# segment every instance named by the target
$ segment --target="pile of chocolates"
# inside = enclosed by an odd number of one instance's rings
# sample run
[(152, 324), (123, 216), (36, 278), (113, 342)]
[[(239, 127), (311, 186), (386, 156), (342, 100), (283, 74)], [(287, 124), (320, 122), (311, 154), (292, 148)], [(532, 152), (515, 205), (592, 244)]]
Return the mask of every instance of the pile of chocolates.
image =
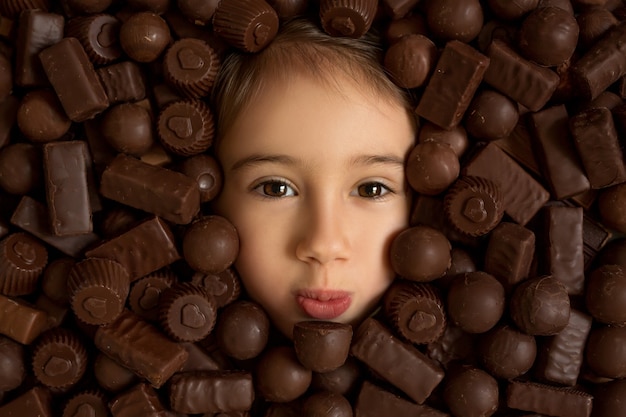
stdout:
[[(215, 1), (171, 0), (9, 0), (0, 2), (0, 417), (326, 416), (517, 417), (614, 417), (626, 415), (626, 202), (626, 168), (622, 151), (626, 129), (626, 4), (621, 0), (227, 0)], [(209, 203), (221, 190), (222, 172), (211, 152), (216, 128), (208, 98), (223, 55), (231, 48), (255, 54), (270, 43), (285, 20), (305, 15), (330, 35), (357, 38), (374, 29), (384, 37), (384, 64), (395, 84), (411, 92), (420, 129), (406, 165), (407, 181), (416, 193), (409, 227), (395, 238), (389, 256), (396, 275), (377, 312), (358, 326), (320, 321), (298, 322), (291, 341), (277, 334), (262, 307), (247, 298), (233, 266), (240, 246), (236, 229), (224, 218), (211, 212)]]

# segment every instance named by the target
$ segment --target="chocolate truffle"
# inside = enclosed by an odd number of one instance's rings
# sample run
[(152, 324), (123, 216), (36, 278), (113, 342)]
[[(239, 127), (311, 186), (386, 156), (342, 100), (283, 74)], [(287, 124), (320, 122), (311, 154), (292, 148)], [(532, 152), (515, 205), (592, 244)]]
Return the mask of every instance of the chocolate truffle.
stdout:
[(149, 321), (158, 321), (158, 309), (161, 296), (164, 290), (172, 286), (176, 281), (176, 277), (169, 269), (162, 269), (153, 273), (146, 275), (135, 282), (130, 290), (128, 298), (128, 303), (132, 311), (141, 317)]
[(20, 103), (17, 114), (17, 125), (24, 136), (35, 143), (42, 143), (52, 141), (61, 138), (70, 128), (71, 122), (54, 92), (49, 89), (39, 89), (28, 92), (23, 98)]
[(178, 8), (183, 15), (190, 21), (198, 25), (205, 25), (211, 22), (211, 20), (217, 8), (219, 1), (217, 0), (178, 0), (177, 3)]
[(40, 149), (30, 144), (24, 143), (14, 143), (8, 145), (0, 150), (0, 188), (4, 189), (7, 193), (22, 195), (28, 194), (35, 188), (41, 185), (43, 176), (42, 159)]
[(488, 0), (487, 2), (492, 12), (501, 19), (508, 20), (516, 20), (537, 7), (539, 0), (519, 0), (515, 1), (505, 0)]
[(626, 349), (623, 348), (626, 346), (626, 327), (605, 326), (592, 329), (589, 334), (587, 341), (585, 356), (586, 362), (591, 371), (599, 376), (609, 378), (622, 378), (626, 377)]
[(505, 291), (501, 283), (491, 275), (481, 271), (476, 271), (457, 276), (451, 283), (447, 296), (448, 318), (457, 326), (469, 333), (483, 333), (491, 329), (500, 319), (504, 311), (505, 301)]
[(210, 215), (197, 220), (188, 227), (183, 239), (182, 247), (185, 260), (194, 270), (207, 274), (219, 273), (227, 268), (233, 263), (237, 256), (239, 251), (239, 240), (237, 232), (235, 228), (226, 218), (215, 215)]
[(302, 407), (303, 417), (352, 417), (353, 415), (352, 407), (347, 399), (342, 395), (335, 393), (322, 391), (312, 394), (304, 400)]
[(319, 14), (323, 29), (332, 36), (342, 36), (356, 38), (362, 37), (369, 29), (373, 21), (376, 14), (378, 2), (375, 0), (362, 0), (352, 1), (346, 0), (342, 1), (326, 0), (320, 0)]
[(182, 94), (189, 98), (200, 98), (208, 96), (216, 76), (219, 65), (219, 61), (217, 55), (211, 46), (202, 40), (191, 38), (185, 38), (176, 41), (170, 46), (165, 54), (163, 61), (163, 70), (165, 79)]
[(626, 233), (626, 210), (621, 209), (626, 206), (626, 183), (616, 185), (612, 186), (601, 191), (598, 200), (598, 209), (602, 222), (607, 226), (614, 229), (619, 232)]
[(397, 274), (406, 279), (421, 282), (431, 281), (442, 276), (449, 267), (451, 260), (450, 256), (451, 244), (443, 233), (431, 227), (425, 226), (415, 226), (404, 230), (397, 235), (392, 242), (390, 252), (392, 267)]
[(207, 104), (199, 100), (182, 100), (171, 103), (161, 110), (157, 122), (157, 132), (162, 145), (168, 151), (177, 155), (184, 156), (192, 156), (206, 151), (211, 145), (213, 141), (215, 128), (213, 115)]
[(426, 22), (424, 16), (421, 14), (410, 14), (408, 15), (391, 21), (387, 26), (385, 34), (385, 38), (390, 45), (398, 41), (403, 37), (407, 35), (416, 34), (427, 35)]
[(436, 195), (441, 193), (447, 189), (458, 177), (460, 170), (459, 158), (451, 147), (445, 144), (432, 140), (428, 140), (416, 145), (410, 152), (406, 166), (406, 174), (408, 183), (413, 189), (419, 193), (427, 195)]
[(152, 146), (154, 142), (154, 134), (152, 124), (152, 120), (149, 111), (140, 105), (132, 103), (122, 103), (109, 108), (104, 115), (100, 124), (102, 136), (112, 148), (119, 152), (126, 153), (138, 157), (146, 153)]
[(390, 46), (387, 50), (384, 57), (384, 65), (390, 74), (393, 81), (402, 88), (416, 88), (423, 85), (433, 68), (438, 54), (437, 48), (433, 42), (425, 36), (418, 34), (410, 34), (402, 38)]
[(29, 235), (23, 232), (17, 232), (9, 235), (0, 241), (0, 293), (9, 296), (25, 295), (33, 293), (36, 289), (38, 280), (48, 262), (48, 252), (45, 246)]
[(259, 355), (265, 348), (269, 338), (270, 322), (267, 315), (260, 305), (254, 302), (245, 300), (234, 302), (225, 307), (219, 314), (215, 332), (217, 343), (222, 352), (235, 359), (244, 360), (253, 358)]
[(265, 0), (233, 0), (225, 2), (220, 2), (213, 16), (213, 25), (214, 33), (230, 44), (246, 52), (258, 52), (267, 46), (277, 34), (279, 26), (279, 19), (275, 10)]
[(192, 277), (192, 282), (197, 285), (203, 286), (213, 298), (218, 308), (224, 307), (237, 299), (241, 292), (241, 283), (236, 271), (232, 268), (227, 268), (227, 269), (216, 274), (211, 274), (195, 273)]
[(626, 267), (618, 265), (604, 265), (591, 272), (587, 280), (587, 286), (585, 294), (586, 307), (590, 314), (598, 321), (605, 324), (622, 325), (626, 324)]
[(523, 20), (519, 32), (519, 48), (525, 57), (541, 65), (548, 66), (557, 66), (570, 59), (576, 48), (579, 32), (578, 23), (572, 14), (560, 8), (554, 7), (541, 7), (534, 10)]
[(223, 176), (221, 168), (215, 158), (206, 154), (199, 154), (185, 159), (180, 166), (180, 172), (196, 180), (201, 193), (201, 202), (206, 202), (210, 201), (218, 195), (221, 190), (223, 181)]
[(49, 299), (61, 305), (69, 305), (69, 295), (67, 291), (67, 281), (70, 271), (76, 262), (73, 258), (67, 257), (63, 257), (54, 260), (47, 265), (43, 273), (41, 280), (41, 290)]
[(488, 417), (494, 414), (498, 408), (499, 402), (499, 392), (497, 380), (484, 371), (473, 367), (467, 366), (451, 371), (448, 376), (445, 385), (443, 395), (444, 401), (454, 416), (465, 417)]
[(453, 227), (460, 232), (470, 236), (482, 236), (494, 229), (500, 222), (504, 213), (503, 197), (499, 187), (494, 182), (484, 178), (472, 176), (462, 176), (449, 188), (444, 199), (444, 209), (447, 217)]
[(625, 415), (626, 413), (626, 402), (624, 402), (624, 398), (626, 398), (626, 379), (621, 379), (609, 382), (600, 385), (594, 393), (593, 417), (609, 417)]
[(563, 329), (568, 323), (570, 312), (570, 301), (566, 286), (552, 276), (542, 276), (525, 280), (515, 288), (509, 304), (510, 316), (518, 327), (527, 334), (545, 336), (554, 335)]
[(486, 370), (496, 378), (507, 379), (515, 378), (524, 374), (533, 366), (537, 353), (537, 346), (534, 336), (528, 335), (508, 325), (501, 325), (480, 336), (479, 341), (479, 350), (481, 362)]
[(4, 392), (13, 390), (19, 387), (25, 379), (26, 373), (24, 362), (25, 353), (22, 345), (4, 336), (0, 336), (0, 374), (2, 377), (0, 380), (0, 392)]
[(420, 128), (418, 138), (418, 144), (429, 140), (433, 140), (450, 146), (459, 159), (463, 155), (469, 146), (468, 136), (465, 127), (460, 124), (450, 129), (444, 129), (430, 122), (424, 122)]
[(519, 116), (517, 103), (499, 92), (490, 89), (486, 89), (479, 92), (475, 95), (466, 112), (464, 125), (468, 133), (476, 139), (481, 140), (488, 141), (500, 139), (508, 137), (513, 131), (517, 124)]
[(311, 382), (312, 376), (312, 371), (304, 367), (298, 360), (294, 348), (289, 346), (278, 346), (267, 350), (261, 357), (257, 364), (256, 371), (256, 387), (261, 396), (269, 401), (285, 403), (294, 400), (306, 392)]
[(294, 324), (293, 332), (294, 348), (299, 361), (307, 368), (315, 372), (328, 372), (336, 369), (345, 363), (350, 349), (350, 345), (352, 337), (352, 327), (347, 324), (331, 322), (317, 321), (305, 321)]
[(127, 388), (137, 380), (136, 375), (130, 370), (104, 354), (100, 352), (95, 359), (93, 365), (93, 370), (96, 380), (100, 386), (107, 391), (116, 392), (121, 391)]
[(156, 14), (151, 12), (140, 12), (132, 15), (122, 24), (119, 34), (119, 40), (122, 48), (127, 55), (132, 59), (139, 62), (144, 63), (155, 61), (165, 49), (171, 40), (170, 30), (165, 20)]
[(429, 4), (426, 13), (428, 27), (433, 35), (438, 38), (445, 41), (450, 40), (457, 40), (467, 43), (474, 39), (480, 31), (483, 24), (484, 17), (482, 7), (478, 0), (439, 0)]
[(32, 359), (32, 368), (36, 378), (41, 383), (51, 388), (58, 390), (65, 390), (77, 383), (82, 377), (86, 369), (87, 361), (87, 354), (86, 350), (78, 336), (74, 333), (64, 328), (58, 328), (49, 331), (42, 335), (34, 347)]
[(213, 330), (217, 314), (217, 310), (211, 297), (204, 288), (188, 283), (178, 283), (164, 290), (159, 301), (158, 314), (160, 326), (170, 337), (178, 341), (193, 342), (203, 339)]

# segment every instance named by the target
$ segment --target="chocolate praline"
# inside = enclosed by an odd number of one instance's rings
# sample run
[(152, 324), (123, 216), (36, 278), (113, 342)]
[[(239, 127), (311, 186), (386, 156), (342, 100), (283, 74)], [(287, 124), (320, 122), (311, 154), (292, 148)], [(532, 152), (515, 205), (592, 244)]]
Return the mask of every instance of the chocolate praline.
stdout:
[(395, 237), (390, 247), (391, 265), (395, 272), (402, 277), (409, 280), (421, 282), (431, 281), (442, 276), (449, 267), (451, 260), (450, 256), (451, 244), (442, 232), (427, 226), (416, 226), (404, 230)]
[(219, 1), (217, 0), (178, 0), (177, 5), (180, 11), (187, 19), (196, 24), (204, 25), (210, 23), (211, 20), (217, 8)]
[(609, 382), (599, 385), (594, 392), (594, 396), (593, 417), (610, 417), (626, 415), (626, 403), (623, 398), (626, 398), (626, 379), (619, 379), (614, 381)]
[(459, 159), (463, 155), (469, 146), (467, 132), (462, 123), (451, 129), (444, 129), (430, 122), (425, 122), (420, 127), (418, 138), (418, 144), (430, 140), (434, 140), (441, 143), (449, 145), (453, 150)]
[(352, 417), (353, 415), (352, 407), (347, 399), (342, 395), (335, 393), (322, 391), (311, 395), (305, 399), (302, 406), (303, 416), (306, 417)]
[(614, 229), (619, 232), (626, 233), (626, 210), (622, 210), (626, 205), (626, 183), (623, 183), (601, 190), (598, 200), (598, 209), (602, 222), (607, 226)]
[(117, 151), (140, 157), (144, 154), (152, 147), (154, 140), (153, 123), (149, 112), (143, 107), (139, 105), (131, 103), (122, 103), (107, 110), (101, 121), (101, 134), (108, 144)]
[(579, 26), (579, 34), (578, 47), (585, 49), (592, 45), (594, 43), (611, 28), (619, 23), (619, 21), (611, 11), (601, 7), (596, 7), (581, 11), (576, 17), (577, 22)]
[(332, 371), (322, 373), (314, 372), (312, 377), (311, 388), (315, 390), (328, 391), (337, 393), (346, 396), (353, 394), (360, 384), (362, 379), (362, 371), (356, 359), (349, 355), (344, 364), (338, 368)]
[(26, 369), (24, 364), (25, 352), (22, 345), (4, 336), (0, 335), (0, 375), (3, 375), (0, 379), (0, 392), (4, 392), (13, 390), (19, 387), (25, 379), (26, 375)]
[(49, 89), (39, 89), (28, 92), (22, 99), (19, 106), (17, 114), (17, 125), (24, 136), (33, 142), (38, 143), (43, 143), (52, 141), (60, 138), (69, 130), (71, 123), (55, 93)]
[(518, 0), (514, 1), (508, 0), (488, 0), (489, 9), (498, 17), (505, 20), (513, 20), (521, 17), (532, 10), (537, 7), (539, 0)]
[(597, 256), (595, 261), (598, 266), (601, 266), (606, 264), (619, 265), (626, 268), (626, 238), (621, 238), (617, 238), (610, 241), (603, 247)]
[(414, 146), (409, 155), (406, 165), (406, 174), (408, 183), (413, 189), (419, 193), (427, 195), (436, 195), (442, 193), (455, 181), (459, 174), (460, 170), (459, 158), (455, 152), (449, 145), (438, 142), (434, 140), (427, 140)]
[(623, 348), (626, 346), (626, 327), (607, 326), (592, 329), (589, 334), (586, 345), (585, 360), (590, 369), (598, 376), (609, 378), (622, 378), (626, 377), (626, 349)]
[(393, 81), (403, 88), (416, 88), (423, 85), (433, 68), (438, 54), (437, 48), (433, 42), (425, 36), (417, 34), (411, 34), (405, 36), (390, 46), (387, 50), (384, 57), (384, 65), (391, 75)]
[(500, 93), (490, 89), (486, 89), (475, 95), (466, 112), (464, 125), (468, 133), (476, 139), (488, 141), (501, 139), (509, 136), (516, 126), (519, 118), (518, 106), (514, 101)]
[(481, 361), (486, 370), (497, 378), (510, 379), (520, 376), (530, 370), (534, 363), (537, 353), (537, 345), (534, 337), (521, 332), (513, 327), (506, 325), (502, 325), (494, 328), (488, 332), (480, 336), (479, 343), (479, 348)]
[(312, 371), (304, 367), (298, 360), (293, 347), (287, 346), (279, 346), (267, 350), (261, 357), (257, 364), (256, 371), (256, 387), (262, 397), (269, 401), (285, 403), (294, 400), (306, 392), (311, 382), (312, 376)]
[(4, 53), (0, 53), (0, 101), (4, 100), (8, 96), (9, 96), (13, 88), (12, 65), (10, 59)]
[(226, 218), (215, 215), (212, 215), (201, 218), (188, 227), (183, 239), (182, 248), (185, 260), (194, 270), (207, 274), (219, 273), (229, 267), (235, 260), (239, 251), (239, 240), (237, 232), (235, 228)]
[(64, 0), (65, 4), (74, 12), (80, 14), (92, 14), (104, 12), (108, 8), (110, 7), (114, 0)]
[(444, 400), (454, 416), (474, 417), (488, 417), (492, 415), (497, 411), (499, 402), (499, 396), (498, 382), (493, 377), (483, 370), (468, 366), (450, 371), (445, 384), (443, 395)]
[(466, 43), (472, 41), (478, 34), (482, 27), (484, 18), (482, 6), (478, 0), (437, 0), (429, 3), (426, 13), (428, 26), (432, 34), (436, 37), (443, 40), (451, 40), (455, 39)]
[(15, 143), (6, 146), (0, 150), (0, 188), (11, 194), (24, 195), (29, 193), (41, 184), (43, 178), (42, 157), (40, 149), (31, 144), (23, 143)]
[(159, 16), (151, 12), (140, 12), (132, 15), (123, 23), (120, 29), (119, 38), (122, 48), (127, 55), (132, 59), (139, 62), (144, 63), (155, 61), (163, 52), (171, 40), (171, 36), (169, 28), (166, 22)]
[(605, 324), (622, 325), (626, 324), (626, 267), (618, 265), (604, 265), (592, 271), (587, 280), (587, 286), (585, 294), (586, 307), (590, 314), (598, 321)]
[(352, 327), (347, 324), (331, 322), (317, 321), (303, 321), (295, 324), (293, 331), (294, 348), (299, 361), (307, 368), (315, 372), (328, 372), (336, 369), (345, 363), (349, 353), (352, 336)]
[(244, 360), (253, 358), (259, 355), (263, 350), (267, 344), (269, 337), (270, 323), (267, 315), (260, 305), (254, 302), (244, 300), (234, 302), (225, 307), (219, 314), (215, 332), (217, 343), (222, 352), (235, 359)]
[(116, 392), (121, 391), (131, 386), (137, 379), (136, 375), (130, 370), (117, 363), (117, 362), (100, 352), (95, 359), (93, 365), (93, 372), (97, 382), (105, 391)]

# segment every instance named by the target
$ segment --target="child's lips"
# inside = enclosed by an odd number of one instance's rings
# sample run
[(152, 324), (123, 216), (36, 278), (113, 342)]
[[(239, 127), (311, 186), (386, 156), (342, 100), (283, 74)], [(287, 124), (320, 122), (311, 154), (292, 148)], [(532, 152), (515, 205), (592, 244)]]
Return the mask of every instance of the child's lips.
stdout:
[(345, 291), (323, 290), (303, 290), (296, 293), (296, 300), (303, 311), (311, 318), (322, 320), (329, 320), (334, 319), (342, 315), (350, 306), (352, 301), (352, 297), (350, 293)]

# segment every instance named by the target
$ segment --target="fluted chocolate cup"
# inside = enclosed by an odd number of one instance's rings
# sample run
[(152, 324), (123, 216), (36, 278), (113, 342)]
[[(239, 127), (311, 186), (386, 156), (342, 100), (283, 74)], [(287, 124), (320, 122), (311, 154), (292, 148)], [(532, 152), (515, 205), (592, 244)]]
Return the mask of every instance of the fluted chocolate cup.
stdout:
[(34, 375), (39, 382), (55, 391), (65, 391), (76, 384), (82, 377), (85, 372), (88, 358), (86, 350), (80, 338), (73, 332), (64, 328), (56, 328), (43, 334), (35, 345), (32, 357), (32, 367)]
[(163, 147), (168, 151), (181, 156), (191, 156), (202, 153), (208, 149), (213, 142), (215, 131), (214, 119), (211, 111), (205, 103), (199, 100), (182, 100), (174, 102), (167, 106), (160, 112), (157, 123), (157, 133)]
[(22, 232), (16, 232), (5, 237), (0, 243), (0, 293), (9, 296), (15, 296), (31, 294), (36, 290), (38, 280), (47, 264), (48, 258), (48, 253), (45, 247), (38, 241), (27, 234)]
[(230, 44), (246, 52), (258, 52), (267, 46), (277, 34), (279, 26), (279, 19), (275, 10), (264, 0), (229, 0), (220, 2), (213, 17), (213, 28), (215, 33)]
[(323, 28), (330, 36), (340, 36), (345, 37), (360, 38), (370, 29), (377, 11), (378, 4), (377, 0), (321, 0), (320, 3), (319, 13)]
[(106, 14), (98, 14), (94, 15), (76, 17), (69, 20), (65, 27), (65, 37), (74, 37), (79, 40), (90, 60), (95, 65), (100, 66), (112, 63), (122, 57), (122, 50), (119, 45), (118, 34), (121, 23), (116, 17)]
[(297, 358), (303, 366), (315, 372), (323, 373), (335, 370), (344, 364), (348, 355), (353, 332), (350, 325), (341, 323), (320, 321), (304, 321), (295, 324), (293, 331), (294, 346)]
[(184, 342), (195, 342), (204, 339), (214, 328), (218, 311), (212, 298), (204, 288), (190, 283), (180, 283), (174, 285), (163, 292), (159, 305), (159, 325), (172, 339)]
[(168, 49), (165, 54), (163, 61), (163, 68), (164, 76), (168, 83), (173, 86), (186, 97), (196, 99), (208, 96), (215, 80), (219, 66), (219, 60), (217, 55), (210, 45), (200, 39), (190, 38), (183, 38), (175, 42)]

